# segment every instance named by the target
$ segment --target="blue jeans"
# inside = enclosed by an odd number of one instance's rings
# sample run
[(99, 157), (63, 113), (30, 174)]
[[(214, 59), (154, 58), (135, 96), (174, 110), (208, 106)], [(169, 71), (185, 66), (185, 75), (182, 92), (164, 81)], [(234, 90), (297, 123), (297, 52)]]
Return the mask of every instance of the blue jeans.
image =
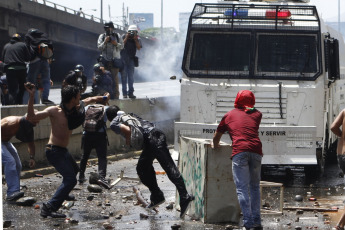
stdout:
[(16, 149), (11, 142), (1, 142), (2, 163), (4, 168), (4, 171), (8, 189), (7, 192), (7, 196), (9, 196), (16, 192), (20, 192), (20, 174), (22, 167), (22, 165), (18, 154)]
[(45, 59), (43, 59), (36, 62), (32, 63), (29, 64), (29, 65), (27, 77), (27, 81), (28, 81), (35, 84), (37, 83), (37, 77), (40, 73), (41, 75), (41, 83), (43, 87), (42, 99), (46, 100), (48, 99), (51, 85), (50, 84), (50, 67), (48, 61)]
[(46, 155), (48, 160), (62, 176), (63, 178), (62, 184), (58, 188), (53, 196), (47, 203), (51, 206), (54, 211), (57, 211), (61, 206), (64, 201), (65, 201), (69, 194), (77, 183), (76, 176), (79, 170), (79, 168), (77, 164), (71, 155), (66, 148), (50, 145), (46, 145)]
[(261, 168), (261, 164), (262, 156), (256, 153), (248, 152), (242, 152), (235, 155), (232, 159), (232, 168), (233, 176), (236, 187), (237, 194), (243, 216), (243, 224), (246, 228), (250, 228), (254, 227), (261, 226), (260, 205), (261, 198), (260, 197), (260, 188)]
[[(124, 68), (122, 72), (121, 72), (122, 90), (123, 95), (132, 95), (134, 91), (134, 86), (133, 88), (134, 80), (134, 60), (130, 58), (129, 58), (125, 61), (124, 62)], [(127, 89), (127, 81), (128, 83), (128, 92)]]

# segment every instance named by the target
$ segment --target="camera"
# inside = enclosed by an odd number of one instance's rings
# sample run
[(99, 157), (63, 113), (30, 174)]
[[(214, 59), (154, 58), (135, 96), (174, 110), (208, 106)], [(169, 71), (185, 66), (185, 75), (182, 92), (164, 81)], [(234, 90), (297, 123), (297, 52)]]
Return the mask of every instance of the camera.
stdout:
[(101, 80), (102, 76), (98, 74), (97, 74), (94, 79), (97, 85), (98, 84), (102, 81)]
[(135, 32), (133, 31), (129, 31), (129, 38), (133, 39), (135, 35)]
[(106, 36), (109, 36), (110, 37), (110, 41), (114, 40), (115, 32), (110, 32), (108, 29), (106, 32)]
[(24, 84), (26, 85), (25, 86), (29, 89), (31, 89), (29, 90), (33, 89), (34, 85), (32, 83), (28, 82)]

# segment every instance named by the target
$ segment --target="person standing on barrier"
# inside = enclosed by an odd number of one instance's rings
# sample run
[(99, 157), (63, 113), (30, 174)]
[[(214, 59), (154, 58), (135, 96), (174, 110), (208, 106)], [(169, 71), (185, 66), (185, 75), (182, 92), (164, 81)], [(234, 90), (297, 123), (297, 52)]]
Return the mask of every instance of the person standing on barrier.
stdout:
[(111, 95), (111, 99), (119, 99), (119, 80), (118, 75), (119, 71), (123, 68), (123, 63), (121, 59), (121, 55), (120, 53), (123, 48), (123, 41), (120, 35), (113, 30), (115, 30), (113, 22), (109, 21), (104, 24), (105, 33), (100, 34), (98, 41), (98, 49), (102, 52), (99, 58), (99, 62), (104, 66), (106, 70), (110, 71), (113, 79), (112, 91)]
[(25, 91), (24, 84), (26, 81), (27, 73), (26, 62), (29, 62), (33, 54), (32, 53), (29, 46), (28, 46), (23, 42), (21, 40), (21, 36), (18, 34), (14, 34), (12, 37), (10, 42), (5, 45), (2, 54), (5, 65), (4, 68), (8, 85), (9, 98), (8, 105), (19, 104), (23, 104), (23, 96)]
[[(138, 58), (136, 55), (136, 51), (141, 49), (142, 47), (141, 39), (138, 35), (138, 29), (136, 25), (131, 25), (128, 29), (127, 33), (122, 36), (124, 45), (124, 49), (121, 52), (121, 57), (124, 63), (124, 68), (121, 72), (123, 98), (127, 98), (127, 96), (132, 99), (134, 99), (137, 97), (133, 94), (134, 92), (134, 67), (138, 67), (139, 63)], [(128, 91), (127, 88), (127, 83), (128, 85)]]
[(215, 148), (219, 147), (219, 143), (222, 136), (226, 131), (228, 132), (232, 141), (232, 153), (231, 157), (232, 161), (232, 167), (233, 177), (236, 187), (238, 198), (243, 215), (243, 224), (246, 230), (249, 229), (260, 230), (264, 228), (261, 225), (260, 202), (260, 187), (261, 171), (262, 149), (262, 144), (259, 138), (258, 133), (259, 126), (262, 118), (262, 113), (254, 108), (255, 102), (255, 96), (250, 90), (242, 90), (238, 92), (234, 105), (235, 109), (232, 110), (225, 114), (217, 128), (213, 140), (213, 147)]
[[(154, 126), (154, 124), (148, 121), (144, 120), (138, 116), (133, 114), (130, 114), (132, 118), (139, 122), (141, 127), (141, 131), (143, 135), (143, 142), (142, 151), (136, 169), (139, 177), (142, 183), (149, 188), (151, 194), (150, 198), (151, 202), (147, 208), (152, 209), (165, 202), (165, 198), (163, 193), (157, 183), (156, 174), (153, 165), (152, 166), (154, 159), (157, 159), (160, 164), (165, 171), (169, 179), (176, 187), (179, 193), (181, 212), (180, 216), (182, 219), (185, 215), (192, 200), (194, 200), (194, 197), (188, 193), (182, 176), (174, 162), (167, 147), (166, 138), (165, 134)], [(119, 111), (119, 107), (112, 105), (106, 111), (108, 120), (111, 121), (110, 128), (117, 134), (123, 135), (126, 139), (126, 145), (132, 145), (132, 139), (131, 134), (134, 134), (133, 129), (122, 121), (121, 116), (125, 112)]]
[(40, 215), (45, 218), (48, 216), (55, 218), (65, 218), (67, 215), (57, 212), (65, 200), (70, 200), (74, 198), (69, 194), (77, 183), (77, 174), (79, 171), (79, 167), (67, 148), (72, 131), (80, 126), (85, 121), (85, 110), (84, 106), (93, 103), (108, 102), (110, 96), (100, 96), (90, 97), (80, 101), (80, 92), (78, 88), (74, 86), (68, 85), (61, 89), (61, 105), (51, 106), (41, 111), (35, 113), (33, 108), (35, 89), (26, 87), (26, 89), (29, 93), (30, 97), (28, 105), (28, 117), (29, 121), (34, 120), (41, 120), (49, 117), (51, 124), (51, 131), (48, 143), (46, 146), (46, 155), (48, 160), (63, 177), (62, 183), (58, 188), (53, 196), (47, 203), (43, 203)]

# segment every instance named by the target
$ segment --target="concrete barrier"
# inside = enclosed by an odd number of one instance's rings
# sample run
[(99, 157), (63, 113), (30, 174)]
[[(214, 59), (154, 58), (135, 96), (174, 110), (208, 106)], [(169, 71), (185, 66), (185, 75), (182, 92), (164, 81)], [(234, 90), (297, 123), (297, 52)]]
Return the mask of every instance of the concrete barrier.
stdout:
[[(232, 169), (232, 163), (230, 159), (232, 148), (229, 144), (221, 143), (220, 148), (212, 149), (210, 144), (212, 139), (204, 139), (180, 137), (180, 152), (178, 165), (181, 173), (186, 183), (187, 191), (195, 196), (195, 200), (191, 202), (191, 206), (187, 213), (191, 217), (199, 219), (205, 223), (216, 223), (227, 222), (238, 223), (240, 215), (240, 208), (236, 192), (236, 188), (233, 180)], [(176, 200), (180, 200), (176, 192), (177, 196)]]
[[(149, 99), (121, 100), (111, 100), (109, 105), (115, 105), (119, 106), (121, 110), (128, 112), (132, 112), (140, 116), (144, 119), (151, 121), (157, 125), (155, 126), (166, 133), (168, 143), (173, 143), (174, 135), (174, 121), (179, 119), (180, 103), (180, 96), (175, 96), (173, 97), (163, 97), (147, 100)], [(49, 138), (50, 132), (50, 119), (48, 118), (43, 120), (34, 128), (35, 134), (34, 138), (36, 147), (36, 155), (35, 159), (38, 167), (44, 167), (48, 165), (44, 150)], [(108, 129), (107, 131), (109, 142), (108, 151), (108, 155), (113, 155), (119, 153), (124, 153), (132, 151), (126, 147), (124, 139), (119, 135)], [(68, 147), (70, 152), (77, 160), (81, 158), (82, 153), (81, 148), (81, 144), (82, 128), (80, 127), (72, 131)], [(27, 111), (27, 105), (18, 105), (16, 106), (1, 106), (1, 118), (9, 116), (23, 116)], [(17, 149), (24, 168), (28, 167), (29, 155), (27, 149), (27, 144), (21, 142), (14, 137), (10, 140)], [(47, 105), (34, 105), (34, 108), (40, 111), (45, 109)], [(92, 157), (95, 154), (94, 149), (90, 156)], [(107, 122), (107, 127), (109, 127), (110, 122)]]

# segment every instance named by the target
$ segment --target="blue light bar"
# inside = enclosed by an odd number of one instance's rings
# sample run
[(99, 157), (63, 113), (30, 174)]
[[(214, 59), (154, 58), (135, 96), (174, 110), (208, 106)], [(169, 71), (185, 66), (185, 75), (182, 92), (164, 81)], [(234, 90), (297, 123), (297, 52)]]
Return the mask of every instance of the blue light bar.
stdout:
[(235, 18), (248, 17), (248, 10), (246, 9), (235, 9), (234, 13), (232, 9), (227, 9), (229, 10), (225, 10), (224, 15), (227, 16), (234, 16)]

